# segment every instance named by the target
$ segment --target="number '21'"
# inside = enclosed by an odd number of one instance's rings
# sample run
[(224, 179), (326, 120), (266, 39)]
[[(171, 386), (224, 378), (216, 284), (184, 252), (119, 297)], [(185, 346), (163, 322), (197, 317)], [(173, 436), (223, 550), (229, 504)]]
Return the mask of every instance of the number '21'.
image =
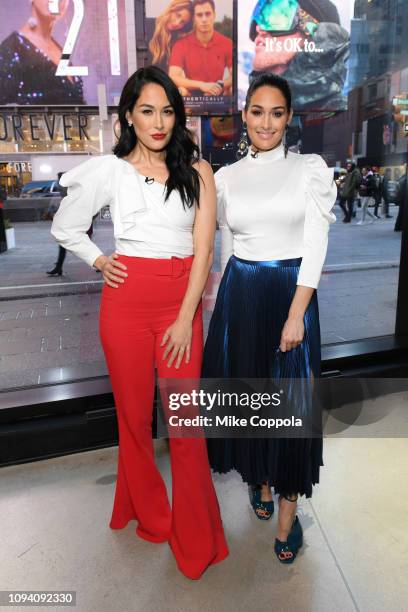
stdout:
[[(73, 0), (74, 14), (63, 49), (60, 61), (57, 68), (56, 76), (88, 76), (88, 66), (70, 66), (69, 62), (79, 34), (84, 15), (84, 4), (83, 0)], [(118, 17), (117, 0), (107, 0), (108, 21), (109, 31), (109, 41), (111, 72), (112, 75), (121, 75), (120, 62), (119, 31), (118, 22)], [(49, 10), (53, 13), (59, 12), (59, 4), (58, 0), (49, 0)]]

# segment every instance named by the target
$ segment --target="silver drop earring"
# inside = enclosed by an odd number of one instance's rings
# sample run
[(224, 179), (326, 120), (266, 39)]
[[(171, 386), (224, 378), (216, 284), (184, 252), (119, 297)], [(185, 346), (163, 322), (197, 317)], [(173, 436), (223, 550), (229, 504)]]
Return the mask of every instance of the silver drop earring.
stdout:
[(27, 22), (29, 27), (32, 31), (34, 29), (38, 26), (38, 22), (37, 19), (33, 16), (31, 16), (28, 20)]
[(245, 121), (244, 120), (242, 127), (242, 132), (239, 140), (237, 146), (236, 158), (239, 160), (247, 154), (249, 145), (248, 138), (247, 129), (247, 125)]
[[(27, 23), (29, 27), (31, 30), (35, 29), (38, 25), (38, 21), (36, 17), (32, 16), (28, 18)], [(33, 0), (30, 0), (31, 7), (33, 4)]]

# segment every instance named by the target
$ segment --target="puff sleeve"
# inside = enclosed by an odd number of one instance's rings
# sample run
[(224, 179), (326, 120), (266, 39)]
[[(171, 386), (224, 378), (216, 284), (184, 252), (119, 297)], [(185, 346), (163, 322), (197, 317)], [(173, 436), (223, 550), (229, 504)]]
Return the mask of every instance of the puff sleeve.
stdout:
[(87, 234), (92, 222), (93, 217), (104, 206), (111, 203), (111, 190), (110, 186), (112, 169), (110, 156), (98, 156), (90, 159), (63, 174), (60, 181), (61, 186), (68, 188), (66, 196), (62, 199), (58, 210), (54, 217), (51, 229), (51, 233), (60, 245), (70, 251), (91, 266), (98, 257), (103, 254), (97, 245), (93, 243)]
[(216, 188), (217, 200), (217, 220), (221, 236), (221, 274), (223, 274), (227, 263), (230, 257), (233, 253), (233, 233), (228, 224), (226, 217), (227, 193), (227, 186), (225, 182), (225, 167), (222, 167), (216, 172), (214, 176)]
[(306, 204), (304, 228), (302, 260), (296, 284), (310, 287), (317, 288), (320, 280), (321, 274), (327, 251), (329, 226), (336, 221), (336, 216), (331, 212), (337, 197), (337, 189), (333, 175), (333, 169), (329, 168), (321, 156), (316, 154), (304, 155), (305, 159), (304, 165), (306, 197)]

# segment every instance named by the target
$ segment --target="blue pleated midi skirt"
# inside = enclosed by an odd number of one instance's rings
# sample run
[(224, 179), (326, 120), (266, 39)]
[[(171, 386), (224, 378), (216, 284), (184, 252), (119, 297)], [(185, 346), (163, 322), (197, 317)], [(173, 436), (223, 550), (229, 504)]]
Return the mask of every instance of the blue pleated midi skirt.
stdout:
[[(313, 293), (304, 317), (305, 332), (303, 340), (299, 346), (287, 352), (279, 352), (281, 334), (296, 288), (297, 279), (302, 258), (265, 261), (251, 261), (241, 259), (233, 255), (228, 261), (220, 285), (204, 348), (202, 371), (202, 378), (268, 378), (276, 369), (276, 362), (279, 354), (281, 373), (287, 380), (314, 377), (319, 378), (321, 374), (321, 343), (317, 291)], [(321, 436), (309, 438), (207, 438), (207, 445), (210, 464), (214, 472), (225, 473), (235, 469), (246, 483), (253, 485), (268, 481), (276, 493), (288, 495), (294, 493), (311, 497), (313, 485), (319, 482), (319, 470), (323, 463), (322, 449), (323, 441)]]

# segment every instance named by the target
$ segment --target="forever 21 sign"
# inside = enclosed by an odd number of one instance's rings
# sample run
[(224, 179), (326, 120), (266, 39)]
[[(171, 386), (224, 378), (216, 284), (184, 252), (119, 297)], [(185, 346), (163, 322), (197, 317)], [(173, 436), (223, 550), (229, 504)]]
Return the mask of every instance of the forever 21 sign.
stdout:
[(47, 140), (52, 142), (62, 137), (64, 141), (70, 141), (74, 139), (86, 140), (90, 140), (88, 132), (88, 121), (91, 115), (80, 113), (64, 113), (58, 114), (36, 113), (0, 113), (0, 141), (8, 141), (23, 142), (28, 140), (35, 141), (42, 141)]

